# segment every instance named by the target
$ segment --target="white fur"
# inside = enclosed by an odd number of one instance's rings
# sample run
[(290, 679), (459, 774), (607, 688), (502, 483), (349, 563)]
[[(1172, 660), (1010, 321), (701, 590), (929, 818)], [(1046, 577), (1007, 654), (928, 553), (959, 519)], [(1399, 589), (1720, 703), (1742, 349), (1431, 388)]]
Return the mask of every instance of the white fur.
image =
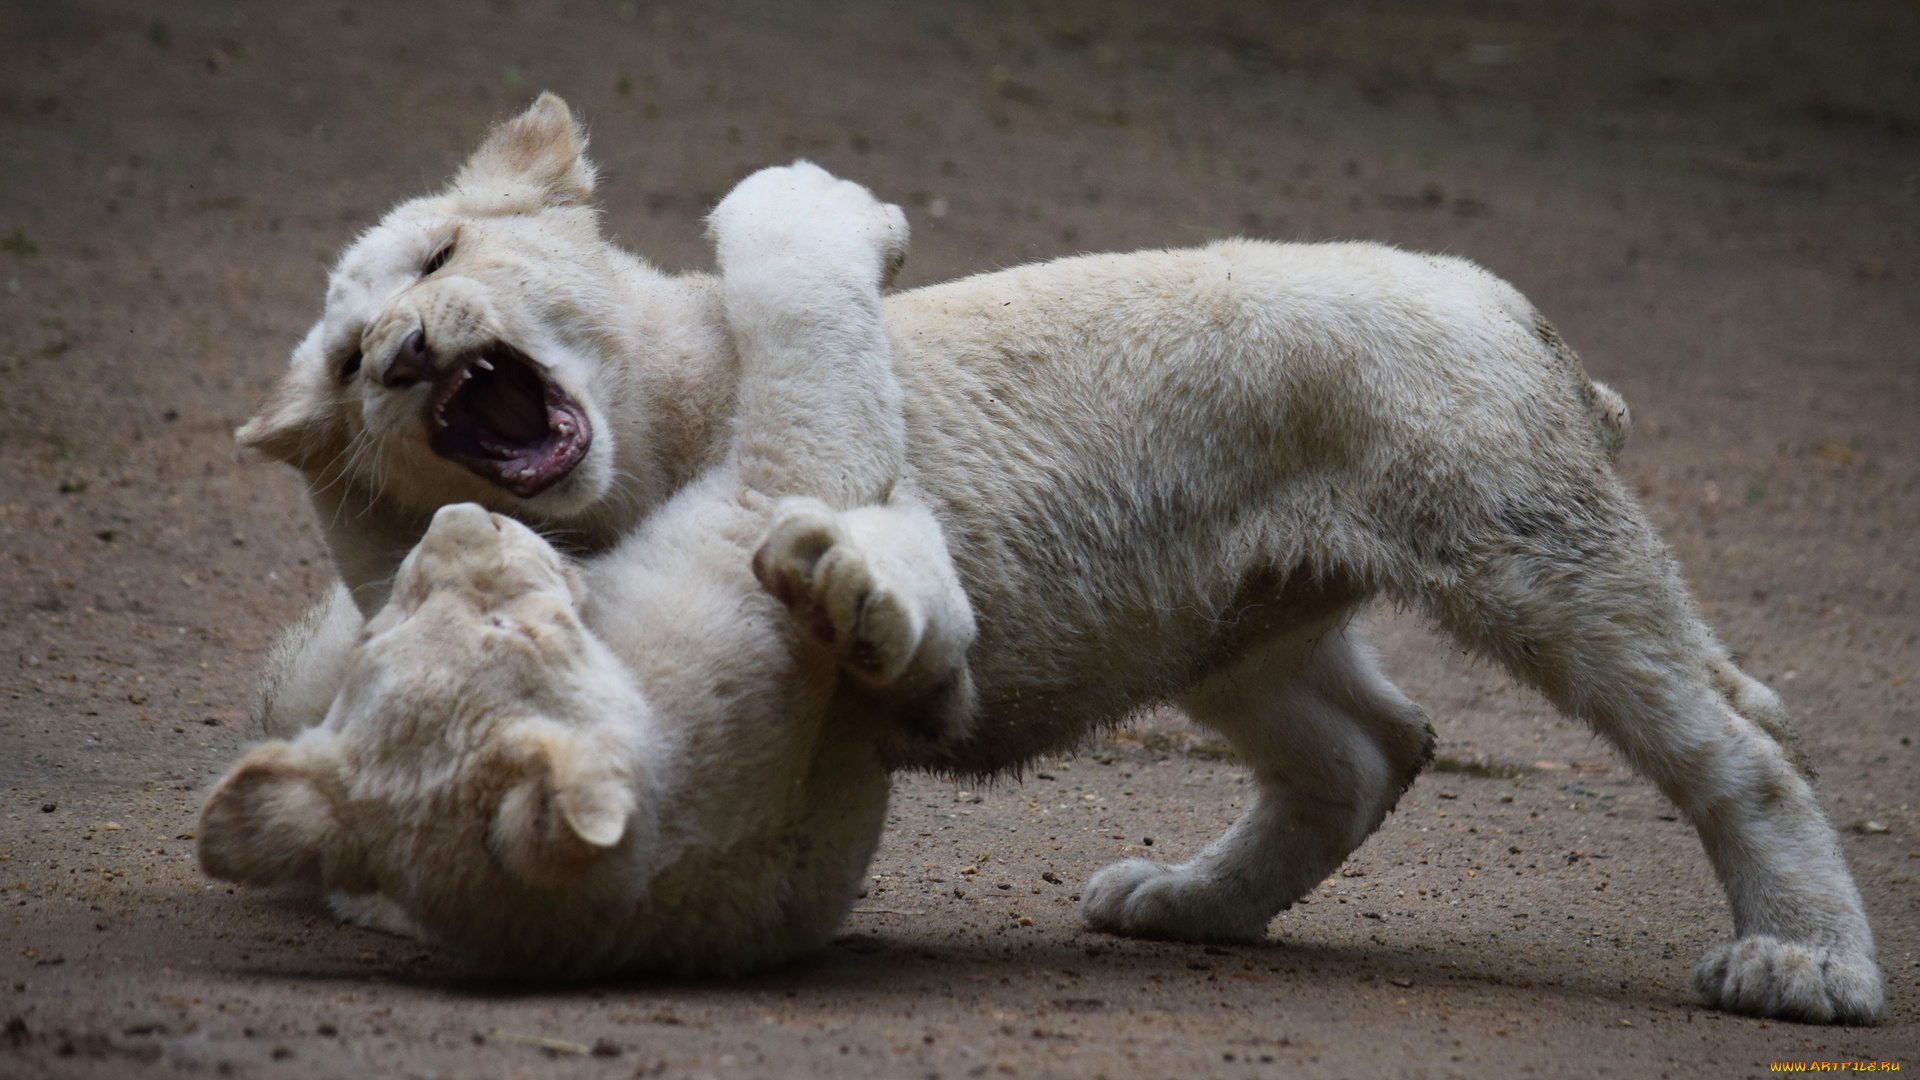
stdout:
[[(884, 501), (903, 465), (905, 436), (902, 394), (888, 347), (876, 282), (889, 278), (905, 257), (909, 230), (902, 210), (878, 202), (864, 189), (802, 161), (791, 167), (763, 170), (747, 178), (716, 207), (708, 220), (720, 270), (727, 324), (743, 362), (734, 422), (734, 466), (749, 489), (776, 494), (810, 492), (840, 510)], [(823, 378), (823, 358), (829, 358), (835, 378)], [(823, 220), (842, 227), (822, 231)]]
[[(727, 283), (661, 277), (599, 239), (564, 190), (504, 229), (478, 210), (465, 173), (450, 194), (405, 205), (344, 259), (327, 311), (272, 406), (241, 437), (306, 468), (332, 531), (341, 571), (363, 609), (379, 608), (387, 574), (436, 506), (468, 498), (567, 534), (586, 553), (584, 599), (541, 609), (570, 611), (579, 649), (553, 671), (605, 671), (598, 704), (568, 706), (580, 726), (645, 715), (646, 738), (626, 739), (640, 828), (566, 885), (444, 908), (395, 895), (429, 932), (461, 940), (471, 919), (527, 945), (514, 955), (569, 971), (636, 965), (737, 968), (810, 947), (835, 924), (879, 831), (889, 766), (989, 773), (1061, 748), (1146, 703), (1174, 699), (1231, 739), (1261, 782), (1257, 801), (1223, 839), (1182, 867), (1130, 861), (1101, 872), (1082, 902), (1090, 923), (1120, 932), (1201, 940), (1253, 938), (1373, 830), (1430, 753), (1424, 719), (1379, 673), (1353, 615), (1378, 593), (1412, 605), (1615, 742), (1694, 822), (1728, 891), (1739, 939), (1701, 962), (1696, 986), (1711, 1005), (1810, 1021), (1871, 1021), (1884, 1007), (1872, 938), (1832, 829), (1791, 755), (1779, 700), (1739, 670), (1695, 610), (1672, 559), (1610, 467), (1627, 431), (1625, 403), (1595, 382), (1523, 296), (1470, 263), (1361, 244), (1309, 246), (1230, 241), (1197, 250), (1082, 257), (984, 275), (888, 298), (880, 309), (901, 390), (900, 467), (884, 490), (893, 432), (866, 305), (844, 305), (849, 285), (885, 271), (887, 229), (856, 222), (850, 261), (767, 278), (730, 253), (727, 216), (715, 216)], [(595, 454), (572, 487), (521, 503), (418, 451), (419, 420), (372, 385), (344, 390), (311, 374), (331, 342), (365, 334), (419, 286), (372, 271), (388, 249), (420, 249), (456, 223), (489, 312), (594, 410)], [(260, 876), (406, 893), (337, 842), (353, 828), (333, 820), (282, 823), (313, 857), (272, 859), (269, 824), (319, 805), (247, 780), (245, 764), (212, 800), (202, 846), (260, 853)], [(443, 652), (386, 677), (384, 694), (451, 705), (461, 694), (434, 672), (466, 673), (487, 634), (472, 621), (434, 639)], [(845, 636), (856, 626), (921, 660), (880, 664), (938, 688), (932, 703), (862, 678)], [(577, 173), (580, 137), (546, 97), (529, 115), (548, 132), (538, 175)], [(907, 614), (862, 621), (836, 574), (862, 566)], [(421, 873), (450, 880), (500, 869), (469, 844), (416, 854)], [(407, 808), (461, 786), (427, 754), (405, 768), (417, 789), (384, 796)], [(883, 496), (901, 529), (832, 516)], [(556, 688), (541, 682), (481, 703), (511, 713)], [(310, 766), (272, 749), (255, 770), (280, 777)], [(318, 639), (299, 662), (321, 665), (340, 641)], [(512, 549), (534, 562), (542, 545), (526, 533)], [(494, 258), (518, 264), (513, 279), (484, 271)], [(815, 271), (825, 304), (806, 305)], [(729, 338), (735, 312), (754, 332)]]

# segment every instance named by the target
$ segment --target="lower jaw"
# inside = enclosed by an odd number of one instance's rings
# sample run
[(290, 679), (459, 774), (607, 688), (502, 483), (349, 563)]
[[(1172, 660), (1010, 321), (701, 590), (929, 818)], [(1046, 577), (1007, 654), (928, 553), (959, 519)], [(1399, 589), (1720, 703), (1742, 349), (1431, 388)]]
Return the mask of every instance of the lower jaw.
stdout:
[[(571, 482), (585, 465), (588, 452), (587, 445), (575, 444), (550, 453), (544, 459), (550, 463), (547, 469), (532, 468), (516, 469), (519, 461), (467, 455), (434, 447), (433, 451), (437, 457), (460, 468), (497, 489), (521, 499), (530, 499), (574, 486)], [(508, 470), (521, 473), (525, 478), (518, 478)]]
[(519, 502), (539, 501), (543, 516), (567, 512), (594, 488), (587, 480), (590, 471), (584, 457), (566, 471), (550, 479), (536, 483), (520, 484), (455, 459), (444, 458), (449, 464), (459, 465), (466, 474), (484, 483), (491, 491)]
[(548, 494), (556, 493), (556, 489), (565, 489), (573, 473), (571, 469), (553, 478), (531, 481), (516, 481), (467, 466), (468, 471), (498, 489), (523, 500), (530, 500)]

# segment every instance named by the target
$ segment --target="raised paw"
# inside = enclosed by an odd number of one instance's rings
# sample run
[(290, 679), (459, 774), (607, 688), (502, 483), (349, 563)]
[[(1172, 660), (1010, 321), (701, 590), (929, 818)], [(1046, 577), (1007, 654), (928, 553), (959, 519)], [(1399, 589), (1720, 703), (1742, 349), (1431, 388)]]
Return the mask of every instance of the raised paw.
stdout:
[(1130, 859), (1104, 867), (1089, 882), (1078, 910), (1085, 922), (1093, 928), (1127, 936), (1195, 942), (1243, 942), (1263, 939), (1267, 913), (1251, 910), (1221, 883), (1187, 869), (1139, 859)]
[(866, 268), (882, 288), (890, 283), (905, 259), (910, 233), (902, 208), (879, 200), (863, 185), (836, 177), (804, 159), (790, 165), (761, 169), (736, 185), (709, 216), (709, 228), (723, 272), (731, 273), (750, 264), (783, 256), (805, 258), (811, 273), (849, 259)]
[(753, 570), (764, 587), (793, 611), (819, 641), (828, 646), (848, 669), (871, 686), (887, 687), (905, 676), (926, 636), (927, 618), (914, 598), (880, 581), (868, 552), (852, 536), (844, 516), (813, 499), (790, 499), (783, 504), (768, 535), (753, 558)]
[(1696, 993), (1711, 1007), (1758, 1016), (1811, 1023), (1872, 1023), (1882, 1016), (1885, 1006), (1882, 978), (1876, 963), (1866, 951), (1854, 948), (1796, 943), (1765, 935), (1752, 935), (1712, 948), (1695, 968), (1693, 980)]

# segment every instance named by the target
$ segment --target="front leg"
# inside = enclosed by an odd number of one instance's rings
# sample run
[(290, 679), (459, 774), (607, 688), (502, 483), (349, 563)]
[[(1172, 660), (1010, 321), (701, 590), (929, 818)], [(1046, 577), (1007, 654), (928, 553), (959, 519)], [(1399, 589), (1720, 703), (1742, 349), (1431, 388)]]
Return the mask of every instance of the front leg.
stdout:
[(755, 575), (861, 683), (887, 702), (916, 702), (923, 707), (914, 711), (932, 729), (919, 733), (940, 742), (965, 736), (974, 696), (966, 655), (976, 633), (973, 613), (935, 518), (926, 510), (909, 502), (837, 512), (815, 498), (788, 498), (776, 507), (772, 528), (752, 559)]
[(716, 246), (728, 323), (742, 362), (734, 452), (741, 480), (748, 489), (770, 496), (810, 495), (840, 509), (886, 501), (904, 462), (905, 428), (904, 399), (881, 314), (880, 290), (905, 254), (908, 231), (904, 213), (856, 184), (838, 179), (807, 162), (763, 170), (740, 183), (710, 215), (710, 231)]
[(352, 652), (359, 641), (364, 620), (346, 585), (336, 581), (329, 594), (280, 635), (270, 650), (255, 689), (252, 704), (252, 717), (268, 735), (289, 737), (322, 722), (345, 678)]
[(722, 271), (727, 318), (742, 362), (733, 461), (744, 491), (777, 499), (769, 532), (752, 562), (756, 576), (877, 700), (906, 738), (939, 742), (964, 737), (970, 726), (974, 696), (965, 654), (975, 634), (972, 612), (935, 519), (925, 510), (895, 497), (895, 485), (906, 462), (904, 397), (881, 316), (879, 291), (904, 259), (908, 229), (900, 208), (879, 202), (865, 189), (804, 163), (762, 171), (742, 182), (709, 219)]
[(1136, 936), (1192, 941), (1261, 941), (1272, 915), (1305, 896), (1371, 834), (1431, 756), (1432, 732), (1422, 711), (1386, 680), (1349, 607), (1294, 629), (1247, 651), (1238, 661), (1211, 676), (1178, 702), (1194, 719), (1224, 734), (1249, 765), (1257, 785), (1254, 802), (1228, 832), (1191, 860), (1174, 866), (1135, 858), (1104, 867), (1087, 882), (1079, 911), (1095, 929)]

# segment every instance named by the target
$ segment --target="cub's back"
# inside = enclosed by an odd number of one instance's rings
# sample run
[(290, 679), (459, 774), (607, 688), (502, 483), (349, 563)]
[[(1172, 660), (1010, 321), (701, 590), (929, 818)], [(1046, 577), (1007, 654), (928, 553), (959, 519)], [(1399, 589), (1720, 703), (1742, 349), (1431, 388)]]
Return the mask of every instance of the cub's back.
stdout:
[(978, 613), (982, 634), (971, 655), (988, 712), (1075, 728), (1182, 688), (1219, 657), (1223, 615), (1255, 577), (1305, 566), (1372, 565), (1406, 491), (1409, 455), (1441, 459), (1436, 482), (1473, 483), (1538, 424), (1541, 400), (1578, 405), (1579, 377), (1542, 345), (1532, 307), (1510, 286), (1467, 262), (1364, 244), (1296, 245), (1234, 240), (1198, 249), (1078, 257), (988, 274), (889, 297), (885, 311), (908, 401), (908, 483), (934, 505)]

